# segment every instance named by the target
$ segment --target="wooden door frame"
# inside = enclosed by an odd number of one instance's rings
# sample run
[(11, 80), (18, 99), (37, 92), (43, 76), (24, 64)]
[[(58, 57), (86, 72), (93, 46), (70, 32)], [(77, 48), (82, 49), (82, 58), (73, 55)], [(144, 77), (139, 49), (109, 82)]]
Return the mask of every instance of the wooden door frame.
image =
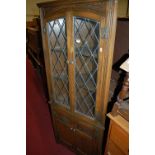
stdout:
[[(60, 12), (59, 14), (47, 16), (45, 18), (45, 10), (44, 8), (40, 8), (41, 27), (42, 33), (42, 37), (43, 47), (45, 62), (47, 79), (47, 83), (49, 95), (49, 104), (54, 104), (54, 100), (52, 99), (56, 98), (54, 96), (54, 88), (52, 76), (53, 72), (52, 71), (52, 60), (49, 47), (48, 36), (48, 32), (47, 34), (48, 28), (48, 22), (54, 20), (61, 18), (62, 18), (66, 17), (65, 18), (66, 25), (67, 25), (67, 19), (68, 21), (67, 17), (67, 13), (65, 12)], [(67, 56), (69, 55), (68, 48), (69, 50), (68, 45), (68, 38), (67, 36), (67, 40), (66, 44), (67, 46), (67, 50), (66, 52)], [(61, 106), (63, 108), (68, 110), (68, 108), (65, 106), (57, 104), (59, 105), (57, 106)], [(68, 75), (69, 77), (69, 65), (67, 65)], [(68, 30), (67, 26), (66, 27), (66, 33), (68, 36), (67, 32), (67, 28)], [(69, 86), (70, 84), (68, 86), (69, 94), (70, 94)], [(71, 110), (71, 104), (69, 109), (70, 110)], [(68, 78), (68, 82), (70, 83), (69, 80)]]
[[(75, 16), (79, 17), (88, 18), (96, 21), (100, 23), (99, 32), (100, 36), (99, 40), (99, 44), (98, 59), (98, 66), (97, 77), (96, 84), (97, 82), (96, 91), (96, 99), (95, 112), (95, 116), (94, 121), (100, 121), (101, 119), (101, 115), (102, 111), (101, 104), (102, 93), (101, 90), (102, 92), (102, 87), (104, 79), (103, 73), (104, 69), (103, 65), (104, 63), (104, 59), (102, 58), (106, 57), (104, 55), (105, 50), (104, 52), (104, 45), (101, 33), (101, 29), (104, 27), (105, 23), (105, 17), (104, 19), (101, 15), (94, 13), (86, 11), (82, 11), (80, 10), (78, 11), (73, 11), (72, 13), (73, 17), (72, 18)], [(93, 120), (88, 117), (86, 117), (86, 118), (91, 120)], [(75, 108), (75, 104), (77, 103), (73, 102), (75, 103), (74, 106), (74, 110)], [(102, 49), (102, 51), (99, 50)], [(72, 52), (75, 53), (75, 52), (76, 51)], [(78, 114), (80, 115), (81, 114), (77, 113)], [(74, 25), (73, 26), (74, 28)], [(75, 74), (75, 71), (74, 72)]]
[[(100, 46), (99, 50), (102, 48), (103, 51), (98, 51), (98, 64), (97, 79), (96, 98), (95, 113), (95, 117), (94, 119), (99, 121), (101, 120), (101, 116), (102, 110), (101, 112), (102, 107), (101, 103), (103, 82), (104, 80), (104, 73), (103, 75), (104, 67), (103, 67), (105, 55), (103, 39), (101, 37), (101, 30), (104, 26), (105, 22), (105, 17), (104, 19), (101, 15), (86, 11), (80, 11), (82, 10), (76, 11), (70, 11), (60, 12), (60, 13), (56, 15), (46, 16), (46, 18), (42, 18), (45, 16), (44, 9), (40, 9), (41, 22), (42, 32), (42, 36), (44, 52), (46, 70), (48, 85), (49, 94), (51, 104), (53, 101), (53, 93), (52, 93), (54, 90), (52, 81), (51, 76), (52, 76), (52, 72), (51, 65), (52, 65), (51, 60), (50, 51), (48, 47), (48, 39), (47, 32), (45, 33), (43, 32), (45, 25), (47, 30), (47, 22), (58, 18), (65, 17), (66, 21), (67, 44), (67, 50), (68, 60), (74, 60), (75, 56), (74, 45), (74, 35), (73, 31), (74, 27), (73, 22), (73, 18), (74, 16), (78, 16), (87, 18), (95, 20), (99, 22), (100, 22), (100, 27), (99, 29), (100, 33), (99, 46)], [(70, 64), (68, 65), (69, 89), (70, 107), (70, 111), (73, 113), (75, 110), (75, 104), (76, 106), (75, 99), (75, 64)]]

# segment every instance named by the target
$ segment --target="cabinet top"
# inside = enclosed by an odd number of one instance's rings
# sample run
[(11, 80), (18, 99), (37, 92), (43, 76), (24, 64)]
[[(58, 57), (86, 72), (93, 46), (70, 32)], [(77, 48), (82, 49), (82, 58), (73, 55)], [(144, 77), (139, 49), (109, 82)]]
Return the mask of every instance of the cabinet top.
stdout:
[(117, 1), (115, 0), (66, 0), (68, 1), (62, 0), (56, 0), (52, 1), (45, 2), (39, 3), (37, 3), (37, 5), (39, 8), (43, 7), (47, 7), (52, 6), (50, 7), (61, 5), (76, 4), (81, 4), (79, 3), (83, 4), (97, 2), (113, 1)]

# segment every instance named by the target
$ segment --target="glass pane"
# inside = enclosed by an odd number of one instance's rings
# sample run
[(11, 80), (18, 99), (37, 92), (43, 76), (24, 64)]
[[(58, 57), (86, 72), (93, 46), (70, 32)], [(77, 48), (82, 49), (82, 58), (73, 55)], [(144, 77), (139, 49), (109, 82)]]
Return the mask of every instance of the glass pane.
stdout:
[(75, 71), (76, 75), (75, 76), (76, 96), (76, 111), (93, 118), (95, 113), (96, 95), (96, 91), (98, 63), (98, 59), (99, 39), (99, 22), (92, 20), (86, 18), (74, 17), (74, 35), (75, 61), (76, 59)]
[(54, 92), (53, 91), (54, 100), (56, 103), (61, 104), (68, 107), (69, 105), (69, 100), (68, 79), (67, 61), (67, 44), (66, 27), (66, 23), (65, 18), (59, 18), (59, 19), (51, 21), (48, 24), (48, 31), (49, 47), (51, 52), (52, 64), (52, 77)]

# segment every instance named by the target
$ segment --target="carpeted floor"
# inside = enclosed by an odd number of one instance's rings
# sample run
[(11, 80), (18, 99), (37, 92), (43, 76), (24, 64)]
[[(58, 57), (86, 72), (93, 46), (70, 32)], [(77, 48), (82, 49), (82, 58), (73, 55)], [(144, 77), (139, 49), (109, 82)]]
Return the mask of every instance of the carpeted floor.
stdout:
[(26, 64), (26, 152), (27, 150), (26, 155), (74, 155), (74, 154), (61, 144), (57, 144), (55, 140), (52, 127), (48, 105), (44, 96), (43, 87), (42, 87), (40, 78), (36, 71), (32, 66), (32, 65), (29, 59), (27, 57)]

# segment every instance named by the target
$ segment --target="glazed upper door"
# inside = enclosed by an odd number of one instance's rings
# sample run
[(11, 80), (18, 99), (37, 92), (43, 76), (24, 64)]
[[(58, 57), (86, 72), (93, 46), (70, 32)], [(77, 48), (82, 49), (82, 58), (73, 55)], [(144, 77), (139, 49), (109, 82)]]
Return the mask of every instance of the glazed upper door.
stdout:
[(48, 38), (48, 46), (50, 54), (51, 66), (50, 65), (51, 74), (52, 76), (51, 77), (53, 92), (52, 90), (53, 101), (58, 104), (62, 105), (68, 108), (69, 108), (70, 103), (69, 100), (69, 81), (68, 74), (67, 55), (67, 36), (66, 19), (65, 17), (61, 17), (50, 21), (47, 23), (48, 33), (47, 32)]
[(99, 54), (100, 44), (100, 22), (94, 19), (91, 19), (87, 17), (74, 16), (73, 18), (74, 26), (74, 43), (75, 63), (75, 111), (87, 117), (95, 118), (96, 104), (96, 99), (97, 93), (96, 95), (97, 89), (97, 78), (99, 66), (98, 60), (99, 60)]
[(48, 47), (50, 55), (50, 63), (52, 91), (53, 101), (58, 104), (70, 109), (71, 112), (75, 112), (88, 118), (94, 119), (96, 115), (97, 111), (96, 107), (100, 104), (98, 100), (100, 91), (99, 89), (101, 78), (101, 68), (103, 68), (101, 61), (102, 50), (101, 45), (100, 27), (101, 25), (100, 20), (100, 16), (92, 14), (87, 15), (87, 13), (78, 13), (78, 15), (71, 12), (69, 12), (64, 15), (64, 17), (56, 18), (47, 22), (47, 26), (48, 30), (47, 34), (48, 38)]

